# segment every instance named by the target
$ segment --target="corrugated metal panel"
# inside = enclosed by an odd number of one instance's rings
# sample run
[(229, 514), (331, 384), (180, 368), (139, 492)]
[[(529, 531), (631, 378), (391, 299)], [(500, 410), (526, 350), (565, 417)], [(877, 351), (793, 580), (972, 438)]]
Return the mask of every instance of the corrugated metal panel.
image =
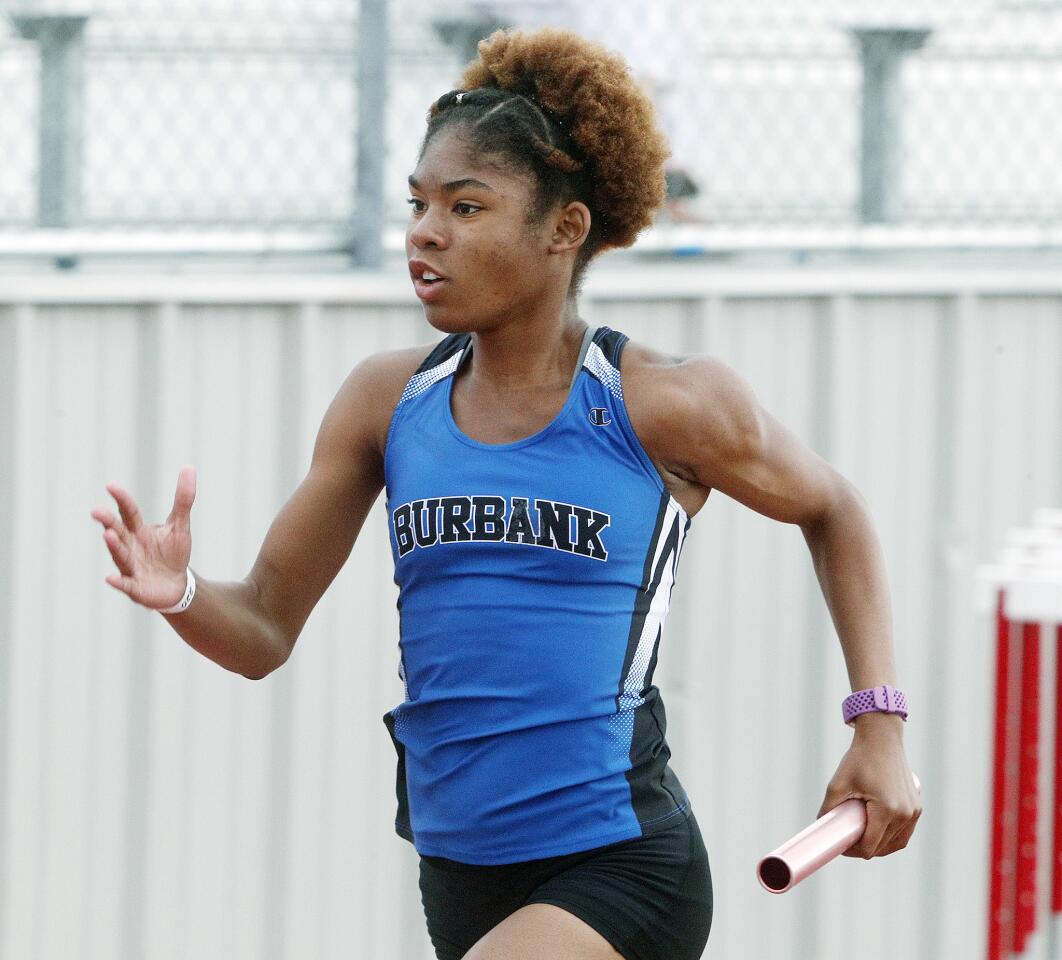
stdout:
[[(192, 521), (195, 569), (213, 580), (245, 576), (273, 517), (304, 476), (323, 411), (354, 362), (377, 350), (438, 339), (415, 303), (388, 282), (303, 278), (157, 281), (131, 277), (66, 282), (13, 279), (0, 284), (0, 499), (0, 673), (0, 956), (15, 958), (431, 958), (420, 907), (415, 851), (393, 833), (395, 757), (380, 717), (402, 698), (391, 564), (381, 497), (343, 570), (312, 615), (288, 665), (259, 684), (219, 669), (181, 642), (165, 622), (105, 586), (110, 560), (88, 512), (112, 478), (128, 485), (153, 523), (167, 516), (180, 464), (196, 463), (199, 485)], [(707, 955), (832, 960), (851, 951), (880, 960), (902, 949), (915, 958), (981, 956), (986, 923), (991, 669), (990, 630), (972, 608), (974, 567), (994, 555), (1008, 526), (1028, 522), (1037, 506), (1062, 505), (1062, 283), (937, 275), (855, 277), (809, 271), (796, 278), (722, 272), (675, 282), (630, 270), (619, 282), (603, 276), (589, 283), (582, 314), (668, 352), (711, 352), (744, 374), (767, 409), (860, 488), (881, 536), (892, 588), (899, 682), (912, 699), (907, 755), (922, 781), (927, 810), (908, 850), (870, 863), (843, 857), (785, 897), (765, 895), (753, 876), (756, 859), (811, 820), (851, 737), (838, 708), (849, 688), (844, 662), (799, 529), (774, 523), (715, 492), (692, 523), (656, 676), (667, 706), (674, 767), (692, 796), (711, 859), (717, 907)]]

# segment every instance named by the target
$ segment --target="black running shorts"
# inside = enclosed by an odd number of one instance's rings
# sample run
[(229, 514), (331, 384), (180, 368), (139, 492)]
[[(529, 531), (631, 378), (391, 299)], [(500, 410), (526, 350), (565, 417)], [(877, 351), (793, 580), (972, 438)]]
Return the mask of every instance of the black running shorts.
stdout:
[(554, 904), (577, 916), (601, 934), (627, 960), (700, 960), (708, 938), (713, 914), (712, 882), (707, 852), (693, 811), (688, 807), (667, 826), (650, 834), (576, 853), (502, 865), (472, 865), (434, 856), (421, 855), (419, 884), (430, 938), (439, 960), (460, 960), (485, 933), (518, 909), (530, 903)]

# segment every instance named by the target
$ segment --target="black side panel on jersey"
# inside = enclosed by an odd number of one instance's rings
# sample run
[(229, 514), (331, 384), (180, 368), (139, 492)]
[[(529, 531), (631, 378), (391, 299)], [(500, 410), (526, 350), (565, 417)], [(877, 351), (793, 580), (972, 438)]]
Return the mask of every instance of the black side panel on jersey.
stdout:
[[(665, 820), (689, 802), (685, 790), (668, 764), (671, 754), (666, 741), (666, 712), (658, 689), (652, 682), (662, 630), (658, 627), (643, 687), (637, 694), (645, 699), (634, 711), (634, 727), (630, 751), (631, 768), (626, 774), (631, 791), (633, 809), (646, 834), (652, 832), (654, 824)], [(679, 518), (674, 516), (665, 530), (670, 494), (666, 490), (661, 496), (653, 534), (647, 550), (641, 586), (637, 592), (619, 688), (622, 695), (624, 682), (631, 669), (648, 614), (666, 568), (673, 564), (680, 539)], [(663, 542), (657, 559), (657, 548), (662, 537)]]
[(397, 756), (396, 788), (397, 808), (395, 824), (396, 832), (409, 841), (413, 842), (414, 837), (411, 825), (409, 811), (405, 764), (405, 746), (395, 737), (395, 722), (392, 712), (388, 711), (383, 717), (383, 721), (392, 740)]

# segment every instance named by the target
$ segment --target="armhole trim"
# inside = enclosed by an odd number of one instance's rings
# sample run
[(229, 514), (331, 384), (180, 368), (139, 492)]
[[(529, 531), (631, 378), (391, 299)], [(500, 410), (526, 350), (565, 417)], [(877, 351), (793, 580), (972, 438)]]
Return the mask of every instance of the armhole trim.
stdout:
[[(616, 406), (621, 418), (622, 425), (640, 461), (651, 479), (662, 493), (673, 499), (665, 482), (637, 435), (629, 416), (625, 398), (621, 389)], [(629, 338), (624, 335), (622, 340), (617, 344), (615, 355), (615, 368), (622, 384), (621, 359), (624, 347)]]
[(627, 442), (647, 475), (659, 492), (673, 498), (663, 478), (642, 444), (631, 422), (623, 393), (621, 363), (623, 349), (630, 337), (602, 325), (593, 338), (595, 348), (587, 352), (586, 367), (609, 391), (613, 398), (613, 405)]
[(423, 392), (436, 382), (453, 372), (459, 363), (471, 335), (467, 333), (448, 334), (435, 345), (406, 383), (392, 413), (385, 439), (383, 455), (385, 485), (389, 494), (388, 473), (389, 454), (391, 449), (391, 438), (403, 412), (402, 408), (405, 402)]

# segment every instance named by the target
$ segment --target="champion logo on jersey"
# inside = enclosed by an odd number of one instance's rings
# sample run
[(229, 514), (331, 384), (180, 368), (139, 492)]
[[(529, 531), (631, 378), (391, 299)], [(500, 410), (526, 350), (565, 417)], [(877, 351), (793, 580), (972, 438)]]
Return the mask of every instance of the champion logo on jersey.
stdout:
[(612, 421), (607, 408), (603, 407), (592, 407), (588, 414), (589, 421), (596, 426), (604, 426), (610, 424)]
[(393, 529), (400, 557), (417, 548), (425, 548), (440, 544), (474, 541), (493, 541), (550, 548), (604, 561), (609, 556), (600, 535), (611, 522), (610, 515), (587, 507), (550, 500), (512, 497), (474, 495), (426, 498), (402, 504), (392, 512)]

